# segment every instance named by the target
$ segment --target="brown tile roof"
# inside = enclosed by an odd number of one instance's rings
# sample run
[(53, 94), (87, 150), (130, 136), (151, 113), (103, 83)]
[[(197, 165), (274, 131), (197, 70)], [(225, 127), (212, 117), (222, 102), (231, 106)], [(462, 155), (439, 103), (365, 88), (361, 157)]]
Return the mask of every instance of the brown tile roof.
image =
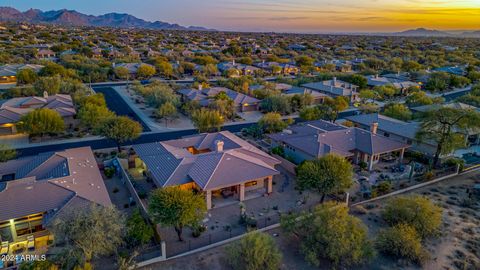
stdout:
[(408, 148), (410, 145), (404, 144), (380, 135), (371, 133), (372, 132), (356, 128), (348, 128), (321, 120), (317, 120), (296, 125), (291, 127), (289, 132), (285, 132), (269, 135), (273, 140), (285, 143), (314, 157), (320, 157), (329, 153), (335, 153), (345, 157), (352, 156), (354, 151), (359, 151), (371, 155), (394, 151), (404, 148)]
[(73, 198), (77, 198), (107, 206), (112, 204), (93, 154), (89, 147), (76, 148), (54, 153), (46, 153), (35, 156), (23, 158), (0, 164), (0, 175), (14, 174), (16, 179), (6, 182), (6, 186), (0, 192), (0, 205), (6, 206), (8, 211), (0, 211), (0, 221), (43, 212), (55, 212), (62, 208)]
[(1, 104), (0, 109), (0, 124), (13, 123), (18, 122), (22, 116), (37, 108), (48, 108), (56, 111), (63, 117), (75, 116), (76, 112), (71, 96), (67, 95), (57, 94), (46, 98), (33, 96), (29, 97), (13, 98), (8, 100)]
[[(228, 131), (224, 131), (216, 133), (201, 134), (176, 140), (132, 146), (147, 166), (158, 186), (173, 186), (194, 181), (197, 185), (206, 190), (210, 190), (241, 183), (251, 180), (261, 178), (279, 173), (274, 167), (279, 161), (251, 145)], [(187, 151), (187, 147), (194, 147), (198, 150), (207, 150), (206, 153), (194, 155)], [(223, 151), (216, 151), (216, 141), (221, 141), (225, 144)]]

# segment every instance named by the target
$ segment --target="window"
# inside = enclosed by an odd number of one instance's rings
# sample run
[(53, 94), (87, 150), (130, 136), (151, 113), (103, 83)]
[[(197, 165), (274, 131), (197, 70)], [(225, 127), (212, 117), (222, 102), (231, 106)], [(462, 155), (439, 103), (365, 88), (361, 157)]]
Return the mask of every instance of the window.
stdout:
[(250, 181), (252, 182), (248, 182), (245, 184), (245, 188), (246, 187), (256, 186), (257, 185), (257, 181)]
[(10, 222), (6, 221), (8, 222), (4, 222), (0, 223), (0, 241), (6, 241), (13, 242), (13, 237), (11, 233), (10, 224)]
[(19, 236), (20, 236), (37, 232), (45, 230), (43, 226), (43, 222), (42, 221), (43, 215), (41, 214), (36, 214), (38, 215), (33, 215), (26, 217), (20, 218), (15, 220), (15, 229), (18, 237)]

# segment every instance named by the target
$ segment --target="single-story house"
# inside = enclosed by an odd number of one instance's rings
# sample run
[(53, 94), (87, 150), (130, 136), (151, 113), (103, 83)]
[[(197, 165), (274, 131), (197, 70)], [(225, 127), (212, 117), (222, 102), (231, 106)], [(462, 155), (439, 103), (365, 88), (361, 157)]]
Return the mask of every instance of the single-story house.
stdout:
[(300, 95), (304, 95), (308, 94), (312, 96), (313, 100), (313, 104), (322, 104), (328, 96), (319, 92), (309, 89), (301, 87), (293, 87), (283, 92), (283, 95), (288, 96)]
[(76, 114), (75, 106), (74, 106), (71, 95), (58, 94), (51, 96), (46, 95), (43, 97), (36, 97), (38, 96), (14, 98), (7, 100), (0, 105), (0, 135), (6, 135), (15, 134), (17, 130), (15, 125), (23, 116), (36, 109), (43, 108), (51, 109), (57, 111), (63, 118), (66, 124), (71, 124)]
[(315, 66), (320, 69), (323, 69), (329, 66), (329, 65), (334, 67), (335, 71), (340, 72), (349, 73), (347, 72), (352, 72), (352, 62), (347, 60), (339, 60), (336, 59), (332, 60), (323, 60), (325, 61), (315, 63)]
[(258, 111), (260, 104), (260, 100), (224, 87), (218, 87), (206, 88), (204, 89), (200, 87), (199, 89), (182, 89), (177, 92), (182, 96), (182, 101), (191, 101), (195, 100), (199, 102), (201, 106), (206, 107), (210, 104), (213, 98), (220, 93), (223, 92), (230, 98), (233, 100), (235, 107), (235, 112), (241, 112)]
[(272, 177), (280, 173), (274, 167), (281, 162), (227, 131), (216, 133), (201, 134), (174, 140), (143, 144), (133, 146), (135, 153), (133, 157), (138, 167), (143, 168), (148, 176), (152, 178), (156, 186), (160, 188), (164, 187), (175, 186), (204, 193), (208, 210), (213, 207), (212, 198), (220, 200), (233, 196), (240, 201), (246, 200), (255, 195), (268, 194), (272, 193)]
[(48, 241), (53, 239), (53, 235), (46, 228), (49, 222), (69, 209), (80, 207), (86, 207), (93, 203), (104, 206), (110, 206), (111, 202), (94, 156), (90, 147), (84, 147), (55, 152), (44, 153), (5, 162), (0, 164), (0, 203), (1, 207), (0, 216), (0, 242), (6, 243), (4, 253), (9, 254), (16, 254), (21, 248), (37, 249), (46, 248)]
[(377, 134), (377, 126), (373, 125), (371, 131), (353, 127), (350, 128), (322, 120), (316, 120), (297, 124), (290, 127), (282, 132), (269, 135), (273, 147), (279, 146), (283, 148), (286, 156), (292, 159), (297, 164), (305, 160), (311, 160), (322, 157), (327, 154), (336, 154), (344, 157), (356, 164), (363, 162), (367, 162), (369, 170), (372, 170), (374, 164), (380, 161), (382, 156), (389, 155), (395, 152), (399, 152), (399, 160), (402, 161), (405, 150), (411, 146), (409, 144), (396, 141), (384, 136)]
[(316, 82), (304, 84), (301, 86), (327, 95), (333, 98), (338, 97), (336, 96), (341, 96), (345, 97), (352, 103), (356, 102), (359, 98), (358, 86), (339, 80), (338, 81), (335, 77), (331, 80), (329, 80), (320, 82)]
[(21, 70), (26, 69), (30, 69), (38, 73), (44, 66), (40, 65), (30, 64), (9, 64), (1, 66), (0, 67), (0, 84), (11, 84), (16, 85), (17, 79), (17, 73)]
[(235, 70), (239, 73), (234, 75), (236, 76), (247, 75), (254, 75), (255, 71), (259, 70), (260, 69), (254, 66), (237, 63), (236, 63), (234, 59), (232, 62), (225, 62), (217, 64), (217, 66), (218, 70), (222, 73), (224, 73), (230, 70)]
[[(263, 61), (263, 62), (254, 64), (257, 67), (263, 69), (271, 73), (280, 74), (287, 74), (294, 75), (298, 73), (299, 72), (299, 68), (293, 64), (285, 63), (271, 62), (267, 62)], [(275, 67), (279, 67), (277, 71), (273, 71)]]
[(364, 114), (346, 117), (345, 119), (353, 123), (357, 127), (366, 130), (370, 130), (373, 125), (377, 125), (377, 133), (396, 141), (411, 145), (411, 150), (423, 153), (429, 156), (433, 156), (436, 150), (436, 144), (432, 142), (422, 142), (416, 139), (416, 134), (420, 127), (421, 123), (417, 122), (407, 122), (396, 119), (376, 113)]
[(49, 49), (41, 49), (36, 53), (36, 57), (40, 59), (50, 59), (56, 57), (56, 53), (53, 51)]
[(380, 76), (377, 74), (378, 75), (374, 75), (366, 76), (367, 80), (368, 80), (367, 85), (372, 87), (379, 86), (383, 86), (390, 85), (394, 87), (395, 88), (400, 90), (402, 94), (406, 94), (407, 89), (411, 87), (421, 88), (420, 87), (418, 83), (406, 80), (395, 79), (390, 77)]
[(465, 66), (443, 66), (445, 67), (440, 67), (432, 69), (432, 71), (437, 72), (445, 72), (454, 75), (461, 76), (465, 76), (467, 73), (465, 69)]
[(145, 65), (154, 68), (152, 65), (144, 63), (123, 63), (115, 64), (114, 62), (113, 67), (114, 69), (119, 67), (123, 67), (127, 69), (128, 70), (131, 77), (131, 78), (135, 78), (137, 76), (138, 70), (140, 67)]

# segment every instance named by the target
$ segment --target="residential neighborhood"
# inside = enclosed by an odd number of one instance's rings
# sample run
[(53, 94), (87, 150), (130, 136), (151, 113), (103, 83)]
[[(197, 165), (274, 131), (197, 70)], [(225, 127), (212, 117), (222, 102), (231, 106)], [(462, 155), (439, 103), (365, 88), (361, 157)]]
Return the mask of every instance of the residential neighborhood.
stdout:
[[(249, 270), (280, 269), (480, 269), (480, 37), (477, 23), (460, 24), (461, 13), (468, 18), (479, 12), (467, 5), (460, 10), (437, 1), (427, 8), (417, 1), (415, 10), (392, 2), (402, 13), (380, 3), (346, 1), (345, 5), (323, 1), (268, 3), (227, 3), (211, 0), (199, 3), (134, 3), (135, 7), (107, 0), (100, 5), (80, 1), (48, 11), (51, 6), (31, 1), (0, 9), (0, 270), (175, 269)], [(424, 20), (421, 14), (443, 12), (444, 19)], [(418, 21), (433, 27), (400, 31)], [(160, 21), (161, 17), (178, 19), (178, 23)], [(187, 25), (196, 21), (205, 26)]]

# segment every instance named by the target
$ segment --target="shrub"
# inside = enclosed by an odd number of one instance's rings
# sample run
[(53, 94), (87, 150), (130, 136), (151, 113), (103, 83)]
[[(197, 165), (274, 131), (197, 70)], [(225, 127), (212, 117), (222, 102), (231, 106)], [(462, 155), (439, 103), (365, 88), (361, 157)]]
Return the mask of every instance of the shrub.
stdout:
[(390, 199), (387, 203), (382, 213), (382, 216), (387, 223), (391, 225), (403, 224), (407, 224), (415, 228), (419, 235), (423, 238), (437, 235), (442, 221), (442, 209), (431, 202), (428, 198), (417, 195), (411, 196), (401, 196)]
[(104, 173), (107, 178), (112, 178), (115, 173), (115, 168), (113, 167), (107, 167), (104, 169)]
[(272, 148), (271, 152), (273, 153), (271, 154), (276, 154), (276, 155), (284, 157), (285, 156), (285, 152), (283, 147), (279, 146)]
[(274, 239), (270, 236), (264, 233), (259, 233), (255, 232), (247, 235), (239, 241), (227, 247), (227, 258), (229, 263), (234, 270), (275, 270), (280, 268), (282, 256), (275, 243)]
[(448, 158), (444, 163), (445, 166), (448, 167), (454, 167), (458, 165), (459, 165), (460, 171), (462, 171), (464, 167), (465, 163), (465, 160), (458, 158)]
[(379, 233), (376, 240), (376, 246), (379, 251), (387, 255), (393, 256), (395, 258), (403, 258), (414, 263), (421, 264), (428, 258), (428, 254), (422, 246), (420, 236), (417, 232), (414, 227), (406, 224), (398, 224), (393, 227), (384, 230)]

